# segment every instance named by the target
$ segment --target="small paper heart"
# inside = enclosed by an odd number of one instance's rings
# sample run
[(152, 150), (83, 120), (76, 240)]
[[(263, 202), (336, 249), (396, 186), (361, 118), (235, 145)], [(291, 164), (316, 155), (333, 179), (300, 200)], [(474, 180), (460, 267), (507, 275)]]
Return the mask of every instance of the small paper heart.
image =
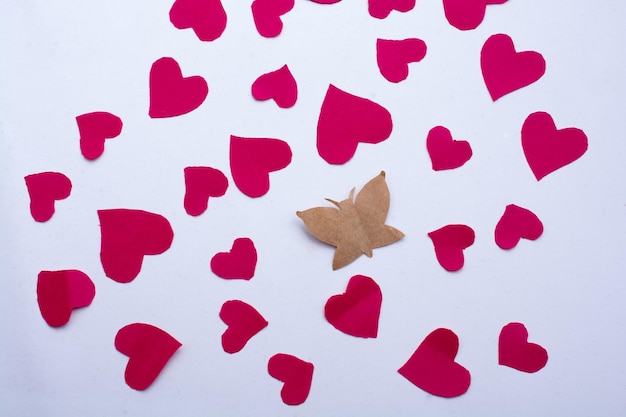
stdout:
[(443, 0), (444, 11), (446, 18), (450, 24), (460, 30), (472, 30), (479, 26), (483, 20), (485, 15), (487, 5), (504, 4), (508, 0)]
[(282, 382), (281, 397), (284, 403), (288, 405), (298, 405), (303, 403), (308, 397), (311, 386), (314, 369), (314, 364), (304, 361), (294, 356), (282, 353), (278, 353), (271, 357), (268, 362), (268, 373), (274, 378)]
[(184, 207), (187, 213), (192, 216), (198, 216), (205, 212), (208, 207), (209, 197), (221, 197), (226, 193), (228, 186), (228, 180), (224, 174), (219, 170), (211, 167), (186, 167), (184, 170), (185, 188)]
[(441, 266), (448, 271), (452, 272), (460, 270), (464, 264), (464, 255), (463, 251), (474, 243), (475, 235), (474, 231), (469, 226), (457, 224), (445, 226), (428, 234), (433, 243), (437, 259)]
[(521, 323), (510, 323), (502, 328), (499, 338), (499, 364), (513, 368), (528, 373), (534, 373), (542, 369), (546, 365), (548, 358), (548, 353), (543, 347), (537, 344), (528, 342), (528, 332), (525, 326)]
[(45, 222), (51, 219), (55, 211), (55, 201), (62, 200), (70, 196), (72, 184), (69, 178), (63, 174), (58, 172), (43, 172), (29, 175), (24, 178), (30, 199), (30, 211), (34, 220), (38, 222)]
[(61, 270), (59, 271), (42, 271), (38, 274), (37, 289), (37, 299), (40, 311), (46, 323), (52, 327), (59, 327), (64, 325), (69, 321), (73, 309), (81, 308), (90, 305), (95, 296), (95, 287), (91, 279), (84, 272), (77, 270)]
[(251, 88), (251, 93), (256, 100), (262, 101), (272, 99), (280, 108), (289, 108), (295, 105), (298, 95), (297, 84), (295, 79), (286, 64), (278, 70), (264, 74), (256, 79)]
[(429, 131), (427, 139), (427, 149), (430, 156), (433, 170), (437, 171), (454, 169), (463, 166), (472, 156), (472, 150), (469, 142), (462, 140), (454, 140), (449, 130), (442, 126), (437, 126)]
[(191, 112), (200, 106), (204, 101), (208, 94), (208, 86), (205, 80), (200, 76), (183, 77), (179, 64), (173, 58), (167, 57), (163, 57), (153, 63), (150, 72), (150, 99), (149, 116), (153, 118), (162, 118), (178, 116)]
[(227, 16), (220, 0), (176, 0), (172, 6), (169, 13), (171, 23), (178, 29), (186, 29), (191, 28), (200, 40), (205, 41), (213, 41), (220, 37), (226, 28), (227, 20)]
[(240, 300), (229, 300), (224, 303), (220, 311), (219, 316), (228, 327), (222, 335), (222, 346), (225, 352), (232, 354), (241, 351), (250, 339), (266, 327), (268, 324), (267, 320), (252, 306)]
[(419, 62), (426, 56), (427, 47), (423, 40), (415, 38), (407, 38), (409, 39), (397, 40), (377, 39), (377, 63), (380, 71), (384, 78), (393, 83), (398, 83), (406, 79), (409, 73), (409, 63)]
[(237, 238), (234, 242), (230, 251), (217, 253), (211, 260), (211, 269), (215, 274), (224, 279), (237, 279), (250, 280), (254, 275), (257, 262), (257, 252), (252, 240), (248, 238)]
[(539, 218), (530, 210), (511, 204), (506, 207), (504, 213), (496, 226), (494, 234), (496, 244), (501, 248), (507, 250), (514, 248), (522, 238), (530, 240), (536, 240), (543, 234), (543, 225)]
[(293, 9), (296, 0), (254, 0), (251, 6), (253, 16), (255, 25), (260, 35), (267, 38), (275, 37), (279, 35), (283, 28), (283, 23), (280, 17)]
[(368, 0), (368, 9), (369, 13), (372, 17), (380, 19), (384, 19), (394, 10), (401, 12), (407, 12), (411, 10), (415, 7), (416, 0)]
[(107, 112), (93, 112), (80, 115), (75, 118), (78, 126), (80, 138), (80, 146), (81, 152), (86, 159), (90, 160), (94, 160), (101, 156), (104, 151), (105, 140), (114, 138), (120, 135), (123, 125), (122, 120), (117, 116)]
[(329, 298), (325, 306), (325, 317), (329, 323), (342, 332), (356, 337), (369, 338), (377, 338), (378, 325), (382, 301), (382, 293), (379, 286), (372, 278), (360, 275), (355, 275), (350, 279), (345, 293), (339, 295), (335, 295)]

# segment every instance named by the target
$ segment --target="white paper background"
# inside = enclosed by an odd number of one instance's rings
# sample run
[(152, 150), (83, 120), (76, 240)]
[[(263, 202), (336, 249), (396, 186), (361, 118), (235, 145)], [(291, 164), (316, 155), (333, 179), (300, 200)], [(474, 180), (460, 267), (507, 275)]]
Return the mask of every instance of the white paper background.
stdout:
[[(440, 1), (419, 0), (413, 11), (378, 20), (369, 16), (365, 0), (347, 0), (332, 6), (297, 0), (279, 38), (265, 39), (255, 31), (249, 1), (223, 0), (229, 23), (222, 37), (211, 43), (200, 42), (191, 30), (177, 30), (168, 20), (172, 0), (59, 1), (5, 0), (0, 7), (0, 196), (2, 201), (0, 223), (0, 416), (248, 416), (252, 415), (491, 416), (617, 416), (626, 413), (624, 372), (626, 236), (626, 143), (623, 138), (625, 105), (624, 1), (514, 1), (488, 8), (485, 22), (474, 31), (462, 32), (448, 25)], [(325, 204), (323, 198), (343, 199), (354, 185), (359, 188), (384, 168), (393, 199), (387, 222), (405, 232), (407, 238), (335, 272), (330, 269), (333, 249), (310, 238), (294, 211)], [(329, 83), (384, 105), (393, 115), (394, 130), (389, 140), (375, 146), (361, 144), (354, 158), (343, 166), (329, 166), (315, 151), (315, 130), (320, 106)], [(121, 207), (159, 212), (170, 220), (176, 234), (170, 251), (146, 259), (139, 277), (125, 286), (105, 277), (99, 259), (100, 232), (96, 210)], [(427, 334), (441, 326), (457, 332), (461, 345), (457, 358), (473, 375), (468, 393), (456, 399), (435, 398), (410, 383), (396, 372)], [(559, 127), (579, 127), (589, 136), (589, 150), (581, 159), (537, 182), (523, 157), (519, 132), (528, 113), (547, 110)], [(131, 322), (147, 322), (162, 328), (184, 343), (153, 385), (145, 392), (132, 391), (122, 379), (127, 358), (112, 347), (117, 330)], [(508, 33), (519, 50), (539, 50), (548, 63), (542, 80), (492, 103), (482, 80), (478, 55), (485, 40), (494, 33)], [(271, 175), (270, 193), (259, 199), (246, 198), (233, 184), (228, 161), (229, 135), (283, 138), (293, 149), (292, 165)], [(371, 275), (382, 288), (384, 298), (378, 339), (364, 340), (341, 334), (325, 321), (322, 308), (329, 296), (343, 292), (351, 275)], [(181, 117), (153, 120), (148, 117), (148, 75), (151, 64), (163, 55), (176, 58), (185, 75), (202, 75), (209, 82), (210, 94), (201, 108)], [(98, 290), (92, 306), (73, 313), (70, 323), (59, 330), (48, 327), (38, 311), (35, 289), (39, 270), (79, 269), (91, 276)], [(532, 340), (543, 345), (551, 355), (546, 368), (532, 375), (497, 365), (497, 339), (501, 327), (511, 321), (524, 322)], [(223, 301), (239, 298), (255, 306), (271, 323), (238, 354), (224, 354), (219, 341), (225, 327), (217, 315)], [(267, 359), (278, 351), (293, 354), (316, 364), (309, 400), (299, 407), (284, 406), (279, 395), (281, 384), (266, 373)], [(377, 38), (419, 37), (429, 45), (424, 61), (411, 65), (409, 79), (397, 85), (385, 81), (374, 62)], [(72, 196), (59, 203), (52, 221), (41, 224), (31, 219), (24, 176), (43, 171), (61, 171), (73, 180)], [(209, 209), (197, 219), (183, 210), (183, 168), (194, 164), (220, 168), (231, 180), (226, 196), (210, 200)], [(90, 163), (80, 154), (75, 116), (92, 111), (109, 111), (123, 118), (124, 130), (99, 159)], [(513, 251), (502, 251), (493, 242), (493, 229), (506, 205), (512, 203), (531, 209), (544, 221), (545, 233), (537, 242), (522, 241)], [(427, 233), (449, 223), (466, 223), (476, 231), (476, 243), (466, 251), (466, 265), (459, 273), (447, 273), (438, 265)], [(242, 236), (252, 237), (260, 254), (256, 275), (250, 282), (223, 281), (209, 271), (210, 258)], [(426, 132), (435, 125), (446, 125), (456, 138), (470, 140), (475, 155), (462, 169), (433, 172), (425, 148)], [(299, 101), (291, 110), (251, 99), (250, 86), (257, 76), (288, 63), (299, 84)]]

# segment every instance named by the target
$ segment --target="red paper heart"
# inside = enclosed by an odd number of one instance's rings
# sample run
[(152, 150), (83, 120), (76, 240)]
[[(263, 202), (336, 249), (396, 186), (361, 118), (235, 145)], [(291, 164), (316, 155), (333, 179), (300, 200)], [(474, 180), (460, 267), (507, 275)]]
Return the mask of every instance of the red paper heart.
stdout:
[(325, 306), (325, 316), (329, 323), (342, 332), (353, 336), (365, 338), (377, 338), (378, 325), (382, 301), (382, 293), (377, 283), (371, 278), (360, 275), (355, 275), (350, 279), (345, 294), (335, 295), (329, 298)]
[(37, 289), (37, 299), (40, 311), (46, 323), (52, 327), (59, 327), (65, 325), (69, 320), (73, 309), (85, 307), (90, 305), (95, 296), (95, 287), (91, 279), (84, 273), (78, 270), (62, 270), (60, 271), (42, 271), (38, 274)]
[(532, 373), (539, 371), (546, 365), (548, 358), (547, 351), (541, 346), (537, 344), (528, 342), (528, 333), (526, 327), (521, 323), (510, 323), (502, 328), (499, 338), (499, 364), (513, 368), (523, 372)]
[(220, 37), (226, 28), (227, 20), (227, 16), (220, 0), (176, 0), (172, 6), (169, 13), (171, 23), (178, 29), (186, 29), (191, 28), (200, 40), (205, 41), (213, 41)]
[(161, 254), (171, 247), (173, 239), (173, 231), (169, 222), (166, 218), (160, 215), (140, 210), (120, 209), (111, 209), (107, 210), (98, 210), (101, 230), (101, 247), (100, 258), (106, 276), (120, 283), (127, 283), (133, 280), (140, 272), (144, 256)]
[(443, 0), (444, 11), (446, 18), (451, 25), (461, 30), (472, 30), (479, 26), (482, 21), (483, 21), (487, 5), (503, 4), (508, 0)]
[(539, 218), (530, 210), (511, 204), (506, 207), (504, 213), (496, 226), (494, 234), (496, 244), (501, 248), (506, 250), (514, 248), (518, 243), (521, 238), (532, 240), (538, 239), (543, 234), (543, 225)]
[(379, 69), (384, 78), (391, 82), (396, 83), (405, 80), (408, 76), (409, 71), (408, 64), (421, 61), (426, 56), (427, 46), (423, 40), (415, 38), (407, 38), (409, 39), (396, 40), (377, 39), (377, 61)]
[(379, 143), (389, 138), (393, 127), (391, 115), (385, 108), (378, 104), (366, 99), (352, 95), (339, 89), (331, 84), (328, 89), (320, 111), (317, 128), (317, 147), (319, 155), (330, 164), (344, 164), (354, 156), (359, 143), (367, 143), (374, 144)]
[(262, 315), (252, 306), (240, 300), (231, 300), (224, 303), (220, 311), (219, 316), (228, 327), (222, 335), (222, 346), (225, 352), (232, 354), (241, 351), (249, 340), (269, 324)]
[(198, 216), (205, 212), (208, 206), (209, 197), (221, 197), (226, 193), (228, 186), (228, 180), (224, 174), (219, 170), (211, 167), (186, 167), (184, 170), (185, 186), (184, 207), (187, 213), (192, 216)]
[(264, 74), (256, 79), (251, 88), (251, 93), (255, 99), (261, 101), (273, 99), (278, 106), (282, 108), (288, 108), (294, 106), (297, 100), (298, 93), (296, 81), (286, 64), (278, 70)]
[(269, 38), (278, 36), (281, 32), (283, 27), (281, 16), (292, 10), (294, 6), (295, 0), (254, 0), (251, 6), (253, 16), (255, 25), (259, 34), (265, 37)]
[(294, 356), (282, 353), (278, 353), (271, 357), (268, 362), (268, 373), (274, 378), (284, 383), (281, 393), (281, 397), (284, 403), (288, 405), (297, 405), (302, 404), (307, 398), (310, 390), (314, 369), (314, 364), (304, 361)]
[(41, 172), (43, 173), (32, 174), (25, 177), (25, 181), (30, 198), (30, 211), (34, 220), (38, 222), (46, 222), (52, 217), (55, 211), (55, 201), (66, 199), (71, 194), (72, 184), (69, 178), (63, 174), (58, 172)]
[(494, 102), (509, 93), (529, 85), (540, 79), (545, 72), (546, 66), (545, 60), (540, 53), (533, 51), (516, 52), (512, 39), (506, 34), (496, 34), (487, 39), (481, 50), (481, 66), (484, 82)]
[(370, 15), (375, 18), (382, 19), (386, 18), (394, 9), (400, 12), (407, 12), (413, 9), (415, 6), (416, 0), (368, 0), (368, 10)]
[(115, 338), (115, 346), (118, 351), (129, 357), (125, 372), (125, 380), (128, 386), (136, 390), (144, 390), (150, 386), (158, 376), (174, 353), (183, 345), (166, 332), (152, 325), (141, 323), (132, 323), (119, 330)]
[(461, 140), (454, 140), (449, 130), (442, 126), (437, 126), (430, 130), (427, 139), (427, 149), (430, 156), (433, 170), (436, 171), (453, 169), (463, 166), (472, 156), (472, 150), (470, 145), (467, 141)]
[(200, 76), (183, 77), (179, 65), (173, 58), (163, 57), (153, 63), (150, 73), (150, 99), (149, 116), (153, 118), (162, 118), (178, 116), (188, 113), (197, 108), (203, 103), (208, 94), (208, 86), (205, 80)]
[(588, 150), (588, 142), (587, 137), (583, 131), (573, 127), (558, 130), (551, 116), (544, 112), (536, 112), (528, 116), (523, 125), (521, 133), (523, 151), (530, 168), (538, 181), (547, 175), (579, 159)]
[(230, 164), (232, 176), (236, 186), (245, 194), (253, 198), (262, 196), (268, 192), (270, 186), (269, 173), (283, 169), (290, 164), (292, 156), (291, 149), (287, 143), (279, 139), (263, 138), (244, 138), (231, 135), (230, 146)]
[(257, 253), (253, 241), (248, 238), (239, 238), (234, 241), (230, 252), (222, 252), (215, 254), (211, 260), (211, 269), (215, 274), (224, 279), (240, 279), (249, 280), (253, 278), (257, 262)]
[(75, 118), (78, 126), (80, 138), (80, 146), (81, 152), (86, 159), (93, 160), (101, 156), (104, 151), (105, 140), (114, 138), (120, 135), (123, 125), (122, 120), (117, 116), (107, 112), (93, 112), (80, 115)]
[(474, 244), (475, 235), (474, 231), (469, 226), (457, 224), (445, 226), (435, 231), (428, 233), (433, 243), (437, 259), (441, 266), (448, 271), (452, 272), (460, 270), (464, 264), (464, 257), (463, 250)]
[(439, 328), (430, 333), (422, 342), (410, 358), (398, 371), (402, 375), (419, 388), (433, 395), (448, 398), (460, 396), (468, 390), (471, 382), (471, 376), (468, 370), (454, 361), (458, 351), (459, 343), (457, 335), (449, 329)]

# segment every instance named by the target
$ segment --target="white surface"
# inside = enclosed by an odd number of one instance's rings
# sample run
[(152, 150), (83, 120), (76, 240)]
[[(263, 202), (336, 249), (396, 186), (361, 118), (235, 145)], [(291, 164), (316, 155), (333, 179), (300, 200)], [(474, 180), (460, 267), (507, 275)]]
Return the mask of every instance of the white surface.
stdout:
[[(177, 30), (168, 20), (172, 0), (63, 1), (7, 0), (0, 7), (0, 197), (2, 201), (0, 223), (0, 416), (248, 416), (255, 415), (488, 416), (617, 416), (626, 414), (625, 379), (626, 206), (624, 48), (626, 5), (623, 1), (513, 1), (488, 8), (485, 22), (474, 31), (461, 32), (447, 24), (440, 1), (419, 1), (413, 11), (379, 20), (369, 17), (365, 0), (324, 5), (298, 0), (278, 39), (263, 39), (255, 29), (247, 1), (223, 0), (229, 18), (225, 34), (212, 44), (199, 41), (191, 30)], [(330, 267), (333, 250), (309, 237), (294, 211), (325, 204), (323, 198), (343, 199), (354, 185), (359, 189), (383, 168), (393, 197), (387, 222), (405, 232), (407, 238), (333, 273)], [(172, 222), (176, 237), (169, 252), (145, 259), (142, 273), (130, 284), (119, 284), (105, 277), (100, 264), (97, 208), (137, 208), (162, 214)], [(343, 166), (329, 166), (316, 154), (315, 131), (319, 109), (328, 83), (386, 106), (394, 118), (392, 138), (376, 146), (361, 145), (353, 159)], [(472, 373), (472, 384), (466, 395), (453, 399), (433, 398), (396, 373), (429, 331), (446, 326), (458, 334), (461, 345), (457, 360)], [(541, 110), (551, 113), (559, 127), (576, 126), (589, 136), (589, 150), (581, 159), (537, 182), (523, 157), (519, 132), (526, 115)], [(184, 344), (156, 381), (145, 393), (131, 390), (122, 380), (127, 358), (115, 350), (112, 343), (117, 330), (131, 322), (147, 322), (163, 328)], [(491, 33), (509, 33), (519, 50), (539, 50), (548, 62), (543, 79), (493, 103), (481, 79), (479, 49)], [(293, 148), (293, 164), (271, 176), (271, 191), (259, 200), (246, 197), (233, 185), (228, 162), (229, 135), (282, 138)], [(328, 296), (343, 292), (351, 275), (371, 275), (382, 288), (384, 298), (378, 339), (364, 340), (341, 334), (325, 321), (322, 309)], [(184, 116), (158, 120), (148, 118), (148, 73), (152, 62), (165, 55), (177, 59), (185, 75), (203, 75), (209, 83), (210, 95), (200, 108)], [(37, 307), (35, 290), (38, 271), (74, 268), (88, 273), (98, 287), (93, 305), (74, 313), (68, 326), (55, 330), (45, 325)], [(497, 365), (497, 337), (502, 326), (511, 321), (525, 322), (532, 341), (542, 344), (551, 355), (547, 367), (533, 375)], [(237, 298), (253, 304), (271, 323), (239, 353), (230, 356), (221, 350), (220, 337), (225, 327), (217, 315), (224, 300)], [(266, 373), (267, 359), (276, 352), (291, 353), (316, 364), (309, 400), (299, 407), (284, 406), (279, 395), (281, 384)], [(409, 78), (396, 86), (379, 75), (375, 60), (375, 38), (419, 37), (429, 45), (425, 60), (411, 65)], [(227, 195), (210, 201), (208, 211), (196, 219), (183, 212), (183, 167), (204, 164), (223, 170), (231, 180)], [(41, 225), (30, 218), (24, 175), (55, 170), (70, 176), (74, 187), (69, 199), (59, 202), (53, 219)], [(75, 115), (99, 110), (118, 114), (125, 122), (121, 136), (108, 142), (102, 158), (90, 163), (80, 155)], [(545, 224), (545, 234), (536, 242), (523, 241), (513, 251), (502, 251), (493, 242), (493, 229), (505, 206), (511, 202), (535, 211)], [(427, 233), (448, 223), (466, 223), (476, 230), (476, 243), (466, 251), (466, 265), (459, 273), (447, 273), (438, 265)], [(260, 254), (256, 275), (250, 282), (223, 281), (209, 271), (210, 257), (244, 235), (253, 238)], [(469, 139), (475, 155), (462, 169), (433, 173), (424, 143), (429, 128), (445, 124), (456, 138)], [(248, 89), (257, 76), (288, 63), (299, 84), (299, 102), (289, 111), (252, 99)]]

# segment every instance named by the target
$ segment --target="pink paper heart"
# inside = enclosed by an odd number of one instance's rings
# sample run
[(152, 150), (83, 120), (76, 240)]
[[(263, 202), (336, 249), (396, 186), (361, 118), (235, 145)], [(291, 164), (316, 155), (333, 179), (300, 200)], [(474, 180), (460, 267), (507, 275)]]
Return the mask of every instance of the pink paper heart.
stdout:
[(192, 216), (198, 216), (205, 212), (208, 207), (209, 197), (221, 197), (226, 193), (228, 186), (228, 180), (224, 174), (219, 170), (211, 167), (186, 167), (184, 171), (185, 187), (184, 206), (187, 213)]
[(256, 79), (251, 88), (251, 93), (255, 99), (261, 101), (273, 99), (278, 106), (282, 108), (289, 108), (295, 105), (298, 95), (297, 84), (295, 79), (286, 64), (278, 70), (264, 74)]
[(153, 63), (150, 73), (150, 99), (149, 116), (153, 118), (162, 118), (178, 116), (188, 113), (199, 107), (204, 101), (208, 94), (208, 86), (205, 80), (200, 76), (183, 77), (179, 65), (173, 58), (163, 57)]
[(278, 353), (271, 357), (268, 362), (268, 373), (274, 378), (284, 383), (281, 392), (281, 397), (284, 403), (290, 405), (297, 405), (302, 404), (307, 398), (310, 390), (314, 369), (314, 364), (304, 361), (294, 356), (282, 353)]
[(361, 275), (356, 275), (351, 278), (345, 293), (333, 296), (329, 298), (324, 309), (324, 314), (329, 323), (338, 330), (352, 336), (367, 338), (371, 337), (373, 338), (378, 335), (378, 320), (380, 316), (380, 308), (383, 301), (383, 295), (378, 285), (372, 278)]
[(548, 353), (543, 347), (537, 344), (528, 342), (528, 332), (525, 326), (521, 323), (510, 323), (502, 328), (499, 338), (499, 364), (513, 368), (523, 372), (532, 373), (539, 371), (546, 365), (548, 358)]
[(441, 266), (448, 271), (452, 272), (460, 270), (464, 264), (464, 256), (463, 251), (474, 243), (475, 235), (474, 231), (469, 226), (457, 224), (445, 226), (435, 231), (428, 233), (433, 243), (437, 259)]
[(240, 279), (249, 280), (253, 278), (257, 262), (257, 252), (252, 240), (248, 238), (237, 238), (234, 242), (230, 251), (217, 253), (211, 260), (211, 269), (215, 274), (224, 279)]
[(386, 18), (394, 9), (400, 12), (407, 12), (413, 9), (415, 6), (416, 0), (368, 0), (368, 10), (370, 15), (375, 18), (382, 19)]
[(506, 250), (514, 248), (522, 238), (530, 240), (536, 240), (543, 234), (543, 225), (539, 218), (530, 210), (511, 204), (506, 207), (504, 213), (496, 226), (494, 234), (496, 244), (501, 248)]
[(86, 274), (81, 271), (75, 270), (63, 270), (59, 271), (42, 271), (38, 274), (37, 289), (37, 299), (40, 311), (46, 323), (52, 327), (59, 327), (65, 325), (69, 320), (73, 309), (81, 308), (90, 305), (95, 296), (95, 287), (91, 279)]
[(451, 25), (461, 30), (472, 30), (479, 26), (482, 21), (483, 21), (487, 5), (495, 5), (504, 3), (508, 0), (443, 0), (444, 11), (446, 18)]
[(123, 125), (122, 120), (117, 116), (107, 112), (93, 112), (80, 115), (75, 118), (79, 129), (80, 141), (80, 146), (81, 152), (86, 159), (93, 160), (101, 156), (104, 151), (105, 140), (114, 138), (120, 135)]
[(391, 82), (396, 83), (405, 80), (408, 76), (409, 71), (408, 64), (421, 61), (425, 57), (427, 50), (425, 42), (420, 39), (414, 38), (407, 38), (409, 39), (396, 40), (377, 39), (377, 61), (379, 69), (384, 78)]
[(436, 171), (453, 169), (463, 166), (472, 156), (472, 150), (470, 145), (467, 141), (461, 140), (454, 140), (449, 130), (442, 126), (437, 126), (430, 130), (427, 139), (427, 149), (430, 156), (433, 170)]
[(232, 354), (241, 351), (250, 339), (266, 327), (268, 324), (267, 320), (252, 306), (240, 300), (229, 300), (222, 305), (219, 316), (228, 327), (222, 335), (222, 346), (225, 352)]
[(227, 16), (220, 0), (176, 0), (172, 6), (169, 13), (171, 23), (178, 29), (186, 29), (191, 28), (200, 40), (205, 41), (213, 41), (220, 37), (226, 28), (227, 20)]
[(72, 184), (69, 178), (63, 174), (58, 172), (41, 172), (43, 173), (32, 174), (24, 177), (30, 199), (30, 211), (34, 220), (38, 222), (46, 222), (52, 217), (55, 211), (55, 201), (62, 200), (70, 196)]
[(254, 0), (251, 6), (253, 16), (256, 28), (260, 35), (269, 38), (278, 36), (281, 32), (283, 27), (281, 16), (292, 10), (294, 6), (295, 0)]

